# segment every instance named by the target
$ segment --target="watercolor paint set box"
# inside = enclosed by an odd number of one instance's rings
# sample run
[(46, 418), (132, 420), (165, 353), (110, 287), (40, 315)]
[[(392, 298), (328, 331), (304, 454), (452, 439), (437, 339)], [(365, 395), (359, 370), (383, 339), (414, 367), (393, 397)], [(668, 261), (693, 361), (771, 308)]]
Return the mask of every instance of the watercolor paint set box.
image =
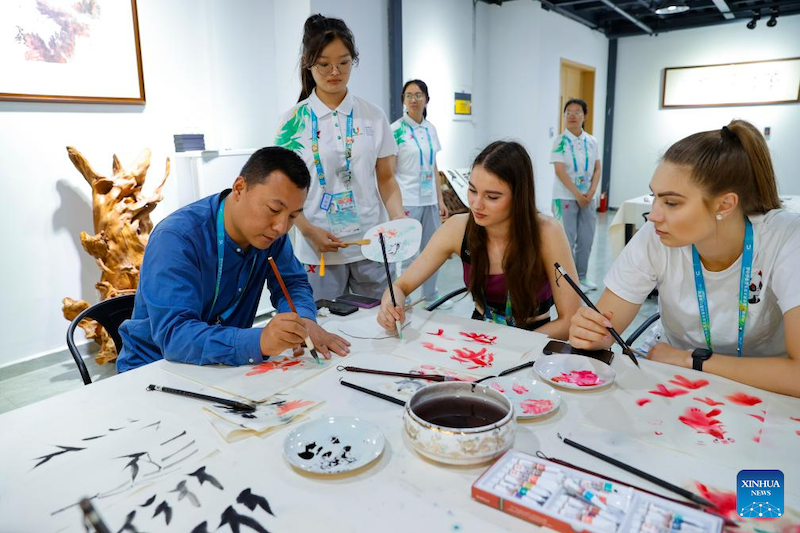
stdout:
[(524, 452), (512, 449), (505, 454), (472, 485), (472, 495), (474, 499), (522, 519), (560, 532), (623, 533), (720, 533), (723, 525), (722, 518), (639, 490), (539, 458)]

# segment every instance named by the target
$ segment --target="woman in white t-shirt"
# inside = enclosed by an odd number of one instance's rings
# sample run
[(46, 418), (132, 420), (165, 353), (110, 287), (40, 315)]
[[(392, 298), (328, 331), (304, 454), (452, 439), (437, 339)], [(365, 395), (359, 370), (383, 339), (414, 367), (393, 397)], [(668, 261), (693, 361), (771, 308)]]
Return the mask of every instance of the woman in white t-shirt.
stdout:
[(596, 206), (594, 199), (601, 177), (601, 166), (598, 142), (594, 137), (582, 129), (588, 109), (587, 104), (582, 99), (571, 99), (565, 104), (564, 113), (566, 128), (562, 134), (556, 138), (551, 151), (550, 161), (554, 166), (556, 176), (553, 187), (553, 214), (563, 225), (576, 265), (582, 287), (585, 292), (598, 289), (596, 285), (587, 279), (588, 263), (596, 227)]
[(759, 388), (800, 397), (800, 247), (800, 215), (781, 209), (773, 167), (764, 137), (748, 122), (735, 120), (721, 129), (694, 134), (674, 144), (665, 154), (649, 185), (655, 196), (648, 223), (629, 242), (605, 279), (606, 288), (597, 305), (604, 315), (583, 307), (571, 319), (570, 343), (577, 348), (605, 348), (611, 345), (606, 325), (625, 330), (652, 289), (658, 288), (663, 342), (654, 345), (648, 352), (648, 359), (712, 373)]
[(298, 231), (294, 252), (306, 269), (316, 299), (331, 299), (348, 292), (379, 298), (387, 285), (382, 264), (365, 259), (358, 245), (348, 246), (346, 242), (360, 239), (366, 231), (377, 224), (404, 216), (401, 194), (392, 170), (397, 149), (388, 121), (380, 108), (351, 94), (347, 87), (352, 66), (359, 60), (353, 35), (343, 20), (313, 14), (305, 22), (301, 62), (302, 90), (297, 104), (283, 116), (274, 144), (293, 150), (303, 158), (309, 168), (312, 178), (303, 213), (295, 220)]
[[(430, 99), (427, 85), (421, 80), (415, 79), (405, 83), (402, 92), (406, 113), (391, 125), (398, 151), (395, 175), (401, 190), (405, 212), (410, 217), (419, 221), (422, 226), (422, 236), (420, 250), (424, 248), (434, 233), (441, 226), (441, 218), (447, 218), (447, 211), (442, 196), (436, 161), (436, 154), (441, 148), (436, 129), (427, 119), (427, 111), (426, 106)], [(423, 296), (432, 304), (438, 297), (436, 285), (437, 276), (435, 272), (423, 285)], [(401, 265), (404, 271), (412, 263), (414, 258), (410, 258)]]

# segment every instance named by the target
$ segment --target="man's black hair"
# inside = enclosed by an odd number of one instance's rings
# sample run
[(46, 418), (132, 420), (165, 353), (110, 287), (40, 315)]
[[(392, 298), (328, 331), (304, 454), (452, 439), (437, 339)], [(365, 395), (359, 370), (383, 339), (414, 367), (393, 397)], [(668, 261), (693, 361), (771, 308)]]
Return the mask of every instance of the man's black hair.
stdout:
[(272, 172), (279, 171), (283, 173), (300, 189), (308, 189), (310, 185), (310, 174), (306, 165), (302, 158), (293, 151), (278, 146), (272, 146), (259, 149), (251, 156), (241, 169), (240, 175), (244, 178), (247, 185), (251, 186), (264, 183)]

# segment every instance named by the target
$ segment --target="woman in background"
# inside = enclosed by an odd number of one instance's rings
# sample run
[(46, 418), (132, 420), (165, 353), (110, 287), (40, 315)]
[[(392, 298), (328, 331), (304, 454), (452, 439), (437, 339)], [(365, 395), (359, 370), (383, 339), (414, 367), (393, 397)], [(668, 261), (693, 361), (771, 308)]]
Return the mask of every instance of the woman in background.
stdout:
[[(441, 147), (436, 129), (427, 119), (427, 104), (430, 100), (427, 86), (423, 81), (416, 79), (406, 82), (403, 88), (402, 96), (406, 111), (405, 115), (394, 122), (391, 126), (398, 149), (397, 162), (395, 173), (402, 195), (404, 209), (407, 215), (419, 221), (422, 227), (421, 251), (425, 247), (434, 233), (441, 226), (441, 219), (447, 217), (447, 210), (443, 200), (435, 154), (440, 151)], [(423, 284), (423, 295), (430, 304), (438, 298), (436, 283), (438, 273), (434, 273)], [(402, 263), (402, 270), (406, 270), (415, 258), (410, 258)], [(439, 307), (447, 308), (453, 305), (449, 301)]]
[(556, 176), (553, 188), (553, 215), (563, 224), (573, 254), (582, 288), (586, 292), (597, 289), (597, 285), (587, 279), (588, 263), (596, 227), (596, 206), (593, 200), (601, 179), (601, 167), (598, 143), (594, 137), (583, 130), (585, 116), (588, 112), (587, 104), (581, 99), (571, 99), (565, 104), (564, 113), (566, 130), (555, 140), (549, 161), (554, 164)]
[(612, 325), (622, 332), (630, 323), (653, 288), (659, 288), (660, 327), (666, 342), (656, 344), (648, 351), (648, 359), (711, 373), (777, 393), (800, 396), (800, 278), (796, 275), (800, 262), (800, 214), (782, 210), (768, 147), (761, 133), (748, 122), (735, 120), (721, 129), (697, 133), (674, 144), (666, 153), (649, 183), (655, 198), (647, 222), (631, 240), (614, 263), (605, 280), (606, 288), (597, 304), (603, 315), (583, 306), (571, 321), (570, 342), (573, 347), (588, 349), (608, 348), (611, 343), (605, 327)]
[[(380, 108), (350, 93), (347, 87), (352, 67), (359, 59), (353, 35), (343, 20), (313, 14), (305, 21), (301, 62), (302, 90), (297, 104), (283, 116), (275, 143), (298, 153), (306, 162), (312, 178), (303, 213), (295, 219), (299, 233), (295, 248), (298, 259), (304, 264), (316, 299), (333, 299), (347, 292), (379, 298), (386, 286), (385, 273), (381, 264), (365, 259), (359, 246), (347, 246), (345, 242), (360, 239), (367, 230), (383, 221), (404, 217), (400, 190), (394, 177), (392, 166), (397, 149), (388, 121)], [(326, 274), (321, 277), (323, 260)]]
[[(489, 145), (478, 155), (471, 170), (468, 194), (470, 213), (451, 216), (436, 232), (422, 253), (393, 285), (397, 301), (401, 301), (426, 280), (454, 253), (462, 259), (464, 281), (476, 303), (472, 318), (537, 331), (555, 338), (565, 339), (568, 335), (569, 321), (580, 305), (579, 297), (566, 283), (556, 284), (554, 263), (559, 262), (574, 277), (575, 269), (564, 231), (554, 218), (539, 213), (536, 207), (533, 168), (528, 152), (517, 142), (498, 141)], [(394, 307), (386, 289), (377, 321), (388, 331), (394, 330), (396, 320), (404, 321), (403, 306)], [(551, 322), (550, 311), (554, 303), (559, 317)]]

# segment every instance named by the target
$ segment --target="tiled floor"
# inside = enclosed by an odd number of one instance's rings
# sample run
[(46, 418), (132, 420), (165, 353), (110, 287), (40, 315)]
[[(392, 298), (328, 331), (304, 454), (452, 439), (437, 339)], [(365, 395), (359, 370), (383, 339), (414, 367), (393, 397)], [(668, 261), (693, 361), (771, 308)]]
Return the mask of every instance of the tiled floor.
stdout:
[[(62, 361), (29, 371), (20, 375), (13, 375), (11, 369), (0, 369), (0, 413), (8, 411), (83, 386), (80, 376), (72, 359), (66, 359)], [(590, 298), (596, 302), (603, 289), (602, 280), (613, 259), (607, 236), (609, 225), (614, 213), (598, 214), (598, 223), (594, 246), (589, 265), (589, 278), (599, 286), (599, 290), (589, 293)], [(463, 285), (460, 259), (453, 257), (440, 270), (438, 286), (440, 293), (444, 294)], [(470, 316), (473, 309), (472, 299), (467, 295), (457, 297), (453, 308), (444, 312), (462, 316)], [(113, 365), (97, 366), (91, 358), (86, 363), (93, 380), (112, 375), (115, 371)], [(648, 300), (642, 307), (634, 322), (629, 328), (629, 332), (658, 309), (654, 300)], [(419, 295), (413, 294), (412, 300)]]

